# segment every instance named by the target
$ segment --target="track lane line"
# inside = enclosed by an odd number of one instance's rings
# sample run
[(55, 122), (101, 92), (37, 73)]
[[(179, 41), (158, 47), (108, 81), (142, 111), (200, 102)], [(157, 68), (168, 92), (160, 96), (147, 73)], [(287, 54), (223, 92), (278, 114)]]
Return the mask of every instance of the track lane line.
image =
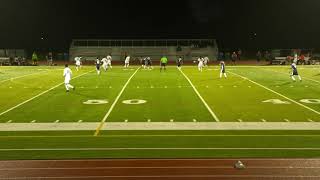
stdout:
[(186, 79), (192, 87), (197, 95), (203, 103), (216, 122), (220, 122), (219, 118), (217, 116), (206, 102), (200, 94), (196, 88), (193, 84), (192, 82), (181, 69), (178, 69)]
[(96, 129), (95, 134), (94, 132), (94, 136), (98, 136), (106, 121), (109, 116), (117, 103), (119, 100), (124, 91), (130, 82), (131, 80), (135, 75), (141, 68), (140, 66), (130, 77), (127, 81), (118, 95), (114, 101), (106, 114), (103, 118), (99, 125)]

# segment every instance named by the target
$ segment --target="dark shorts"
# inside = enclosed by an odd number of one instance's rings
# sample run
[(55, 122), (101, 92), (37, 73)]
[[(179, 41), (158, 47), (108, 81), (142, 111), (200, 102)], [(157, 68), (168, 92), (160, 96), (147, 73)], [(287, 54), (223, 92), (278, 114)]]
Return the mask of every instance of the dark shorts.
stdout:
[(292, 74), (293, 75), (299, 75), (297, 70), (294, 70)]
[(222, 69), (221, 72), (224, 73), (225, 73), (225, 69)]
[(96, 69), (99, 70), (100, 70), (100, 65), (96, 65)]
[(161, 63), (162, 68), (163, 67), (166, 67), (166, 63)]

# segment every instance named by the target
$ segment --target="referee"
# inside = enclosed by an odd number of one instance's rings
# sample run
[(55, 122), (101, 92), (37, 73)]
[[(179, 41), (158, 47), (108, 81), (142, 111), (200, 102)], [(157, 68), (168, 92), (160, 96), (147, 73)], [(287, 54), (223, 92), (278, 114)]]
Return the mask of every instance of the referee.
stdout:
[(160, 61), (160, 71), (161, 73), (163, 69), (165, 71), (166, 70), (166, 66), (168, 62), (168, 60), (166, 56), (163, 56)]

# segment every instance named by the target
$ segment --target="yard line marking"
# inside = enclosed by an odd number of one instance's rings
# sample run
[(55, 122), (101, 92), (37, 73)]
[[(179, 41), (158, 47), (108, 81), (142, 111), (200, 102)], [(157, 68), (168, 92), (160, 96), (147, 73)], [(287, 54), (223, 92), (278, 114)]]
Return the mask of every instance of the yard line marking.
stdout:
[[(313, 78), (309, 78), (304, 76), (303, 79), (305, 79), (315, 82), (320, 83), (320, 81), (312, 79)], [(281, 74), (283, 74), (287, 75), (287, 73), (276, 71), (268, 69), (264, 69), (264, 70), (274, 72)]]
[(49, 72), (47, 71), (44, 71), (40, 72), (28, 74), (21, 76), (11, 78), (0, 81), (0, 84), (5, 82), (10, 81), (21, 78), (33, 75), (38, 74), (44, 73), (45, 72)]
[(182, 74), (187, 80), (191, 86), (193, 88), (195, 92), (203, 103), (212, 116), (216, 122), (220, 122), (219, 118), (216, 115), (212, 110), (210, 107), (202, 97), (196, 88), (193, 84), (192, 82), (185, 74), (180, 68), (179, 70)]
[(284, 98), (294, 103), (311, 111), (319, 115), (320, 115), (320, 112), (309, 107), (294, 100), (273, 90), (265, 86), (250, 79), (246, 77), (233, 72), (228, 71), (230, 72), (228, 73), (230, 73), (237, 76), (249, 81), (252, 83), (257, 85), (267, 90)]
[(139, 67), (130, 77), (127, 81), (118, 95), (114, 101), (106, 114), (102, 120), (100, 124), (96, 129), (96, 130), (94, 134), (94, 136), (98, 136), (100, 131), (104, 125), (107, 119), (111, 113), (115, 106), (119, 100), (124, 91), (130, 82), (131, 80), (140, 69), (142, 67)]
[[(61, 83), (49, 89), (44, 91), (33, 97), (15, 106), (10, 108), (7, 110), (0, 113), (0, 117), (1, 116), (21, 106), (41, 96), (44, 94), (45, 94), (54, 89), (55, 89), (60, 86), (64, 84), (64, 83), (65, 82)], [(94, 71), (95, 70), (91, 71), (90, 71), (86, 73), (79, 75), (73, 78), (74, 79), (78, 78), (87, 74)]]

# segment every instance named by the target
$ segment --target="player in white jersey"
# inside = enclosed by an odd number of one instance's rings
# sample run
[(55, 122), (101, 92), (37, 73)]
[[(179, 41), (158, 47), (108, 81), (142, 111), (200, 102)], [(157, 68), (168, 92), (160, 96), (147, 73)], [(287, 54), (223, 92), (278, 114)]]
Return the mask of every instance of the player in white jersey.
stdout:
[(127, 56), (125, 59), (125, 66), (123, 67), (128, 68), (130, 64), (130, 56)]
[(63, 74), (63, 75), (65, 79), (64, 81), (65, 83), (66, 92), (69, 92), (69, 90), (71, 87), (74, 91), (75, 89), (75, 87), (71, 85), (70, 86), (71, 75), (72, 77), (72, 72), (70, 68), (69, 69), (68, 64), (66, 64), (65, 67)]
[(112, 69), (112, 57), (110, 53), (107, 57), (107, 68), (111, 67), (110, 68)]
[(226, 62), (222, 61), (220, 63), (220, 78), (222, 78), (223, 74), (226, 79), (227, 77), (225, 66), (225, 63)]
[(75, 61), (76, 69), (78, 72), (80, 68), (81, 70), (81, 58), (83, 57), (75, 57)]
[(101, 63), (99, 58), (97, 58), (95, 63), (96, 67), (97, 74), (100, 75), (100, 67)]
[(102, 62), (102, 66), (105, 71), (107, 71), (107, 67), (108, 69), (107, 64), (107, 58), (105, 57), (100, 61)]
[(209, 58), (208, 57), (204, 57), (204, 66), (207, 67), (209, 62)]
[(204, 61), (205, 60), (201, 57), (199, 57), (198, 60), (198, 69), (201, 73), (203, 71)]

